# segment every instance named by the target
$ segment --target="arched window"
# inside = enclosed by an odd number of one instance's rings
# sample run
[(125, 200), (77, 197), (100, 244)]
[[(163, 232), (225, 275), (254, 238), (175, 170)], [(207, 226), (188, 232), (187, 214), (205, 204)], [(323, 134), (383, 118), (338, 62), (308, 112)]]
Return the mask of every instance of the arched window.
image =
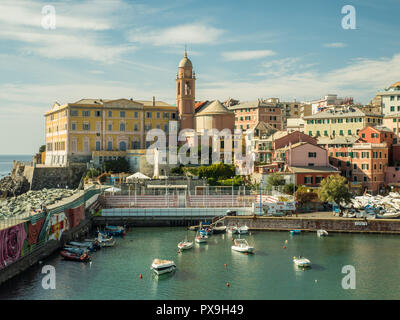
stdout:
[(119, 145), (120, 148), (118, 148), (122, 151), (126, 151), (126, 142), (125, 141), (121, 141)]

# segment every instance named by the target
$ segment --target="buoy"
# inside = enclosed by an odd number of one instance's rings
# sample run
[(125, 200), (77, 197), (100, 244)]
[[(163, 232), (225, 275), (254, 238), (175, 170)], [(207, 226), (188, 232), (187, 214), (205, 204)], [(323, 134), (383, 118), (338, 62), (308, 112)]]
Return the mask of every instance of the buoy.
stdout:
[(302, 271), (304, 272), (305, 270), (303, 267)]
[(225, 269), (227, 266), (227, 264), (224, 264)]
[(139, 277), (141, 280), (143, 278), (142, 274), (140, 274)]
[(234, 241), (234, 238), (230, 239), (233, 241)]
[(243, 254), (248, 255), (248, 253), (246, 252)]
[(285, 240), (285, 243), (288, 243), (288, 240)]
[(283, 246), (283, 249), (286, 249), (286, 246)]
[(318, 280), (315, 280), (315, 282), (316, 284)]
[(296, 256), (294, 256), (293, 259), (296, 259)]
[(230, 287), (230, 283), (228, 281), (226, 284), (227, 287)]

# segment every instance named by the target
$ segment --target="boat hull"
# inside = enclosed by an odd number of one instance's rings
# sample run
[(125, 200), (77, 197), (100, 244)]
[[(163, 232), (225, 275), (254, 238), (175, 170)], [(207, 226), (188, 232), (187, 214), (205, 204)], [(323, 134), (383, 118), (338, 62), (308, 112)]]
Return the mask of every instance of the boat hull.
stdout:
[(237, 246), (233, 246), (230, 248), (234, 251), (245, 253), (252, 253), (254, 252), (254, 248), (252, 247), (243, 247)]

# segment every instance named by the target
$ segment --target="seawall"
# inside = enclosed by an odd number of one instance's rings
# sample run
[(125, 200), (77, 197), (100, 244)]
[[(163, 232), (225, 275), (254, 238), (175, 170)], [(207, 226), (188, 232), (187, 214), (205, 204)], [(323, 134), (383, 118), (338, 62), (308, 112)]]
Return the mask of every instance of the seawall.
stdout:
[(276, 217), (261, 217), (237, 216), (235, 217), (225, 217), (220, 220), (225, 226), (238, 226), (247, 225), (250, 230), (283, 231), (287, 231), (295, 229), (306, 231), (315, 231), (321, 229), (323, 229), (329, 232), (358, 233), (372, 233), (395, 234), (400, 234), (400, 219), (374, 219), (368, 220), (352, 218), (316, 218)]

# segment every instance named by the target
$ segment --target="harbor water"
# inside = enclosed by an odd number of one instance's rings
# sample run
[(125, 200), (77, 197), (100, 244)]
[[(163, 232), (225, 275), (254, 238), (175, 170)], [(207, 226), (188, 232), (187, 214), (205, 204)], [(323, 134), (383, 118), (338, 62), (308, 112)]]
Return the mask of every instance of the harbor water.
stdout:
[(0, 155), (0, 179), (10, 174), (12, 167), (13, 160), (24, 161), (22, 162), (28, 161), (32, 161), (32, 155)]
[[(290, 236), (288, 232), (254, 232), (242, 237), (255, 247), (255, 254), (249, 255), (231, 251), (232, 235), (228, 234), (212, 235), (206, 244), (195, 244), (192, 249), (178, 253), (177, 244), (187, 236), (190, 241), (194, 239), (195, 233), (184, 228), (132, 228), (123, 239), (119, 239), (115, 247), (104, 248), (93, 254), (92, 263), (82, 263), (63, 260), (57, 253), (13, 279), (0, 286), (0, 299), (192, 299), (238, 299), (242, 300), (273, 299), (400, 299), (400, 287), (399, 272), (400, 266), (399, 237), (395, 235), (345, 234), (331, 234), (327, 237), (320, 238), (314, 233), (303, 233), (299, 235)], [(149, 268), (154, 258), (170, 259), (175, 261), (177, 268), (175, 273), (157, 278)], [(41, 273), (43, 265), (53, 265), (56, 271), (56, 289), (43, 289), (42, 280), (45, 275)], [(342, 268), (347, 265), (354, 266), (356, 274), (356, 289), (346, 289), (342, 288), (342, 279), (348, 274), (342, 273)], [(304, 270), (294, 267), (293, 257), (300, 255), (312, 260), (312, 268)]]

